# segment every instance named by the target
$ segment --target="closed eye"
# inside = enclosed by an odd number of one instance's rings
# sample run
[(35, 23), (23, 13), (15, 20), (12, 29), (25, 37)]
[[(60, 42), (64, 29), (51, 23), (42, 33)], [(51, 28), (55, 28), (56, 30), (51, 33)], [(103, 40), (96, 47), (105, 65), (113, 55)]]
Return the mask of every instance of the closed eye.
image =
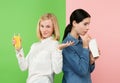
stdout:
[(91, 24), (87, 22), (83, 24), (86, 26), (88, 25)]

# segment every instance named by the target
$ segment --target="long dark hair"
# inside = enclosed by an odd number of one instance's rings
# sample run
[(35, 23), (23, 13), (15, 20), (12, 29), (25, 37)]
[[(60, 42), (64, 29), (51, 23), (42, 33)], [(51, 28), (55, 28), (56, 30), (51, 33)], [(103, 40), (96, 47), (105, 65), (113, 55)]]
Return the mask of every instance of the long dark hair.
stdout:
[(65, 29), (63, 39), (64, 40), (69, 32), (71, 32), (72, 28), (73, 24), (72, 26), (73, 21), (77, 21), (75, 22), (78, 23), (82, 21), (84, 21), (82, 20), (88, 17), (91, 17), (89, 13), (82, 9), (77, 9), (73, 11), (70, 17), (70, 22)]

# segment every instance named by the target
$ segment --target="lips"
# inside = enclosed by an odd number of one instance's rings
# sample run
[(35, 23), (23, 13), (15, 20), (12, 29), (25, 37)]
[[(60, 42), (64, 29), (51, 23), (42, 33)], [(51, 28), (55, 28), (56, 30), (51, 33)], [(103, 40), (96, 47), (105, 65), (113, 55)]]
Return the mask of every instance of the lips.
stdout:
[(48, 32), (43, 32), (44, 35), (48, 34), (46, 33)]
[(84, 35), (88, 32), (86, 31), (84, 31), (83, 34)]
[(84, 31), (85, 35), (88, 31)]

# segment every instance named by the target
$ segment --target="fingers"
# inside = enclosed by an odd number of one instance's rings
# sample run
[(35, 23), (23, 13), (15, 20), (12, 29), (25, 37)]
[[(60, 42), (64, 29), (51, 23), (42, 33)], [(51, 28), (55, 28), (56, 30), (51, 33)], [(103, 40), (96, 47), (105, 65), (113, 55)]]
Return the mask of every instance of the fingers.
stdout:
[(91, 53), (90, 55), (90, 64), (93, 64), (95, 61), (95, 59)]
[(89, 39), (92, 39), (92, 37), (88, 34), (87, 34)]
[(72, 41), (67, 41), (66, 44), (66, 46), (70, 46), (74, 45), (74, 42)]
[(101, 52), (99, 48), (98, 49), (99, 55), (101, 55)]
[(74, 42), (70, 41), (65, 42), (67, 43), (63, 43), (59, 45), (58, 46), (58, 47), (61, 51), (62, 49), (67, 47), (70, 46), (74, 45)]
[(93, 38), (88, 34), (85, 35), (84, 36), (80, 35), (80, 37), (84, 40), (85, 39), (89, 39), (89, 40)]

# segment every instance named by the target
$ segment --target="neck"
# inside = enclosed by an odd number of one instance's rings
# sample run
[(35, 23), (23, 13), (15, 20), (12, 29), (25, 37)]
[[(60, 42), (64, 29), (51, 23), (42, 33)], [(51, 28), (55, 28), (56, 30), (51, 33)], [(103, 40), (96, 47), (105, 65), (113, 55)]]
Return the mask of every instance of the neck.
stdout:
[(42, 37), (41, 39), (43, 40), (51, 37), (51, 36), (47, 37)]
[(73, 30), (72, 29), (70, 33), (71, 35), (72, 36), (77, 39), (78, 39), (79, 35), (80, 34), (78, 34)]

